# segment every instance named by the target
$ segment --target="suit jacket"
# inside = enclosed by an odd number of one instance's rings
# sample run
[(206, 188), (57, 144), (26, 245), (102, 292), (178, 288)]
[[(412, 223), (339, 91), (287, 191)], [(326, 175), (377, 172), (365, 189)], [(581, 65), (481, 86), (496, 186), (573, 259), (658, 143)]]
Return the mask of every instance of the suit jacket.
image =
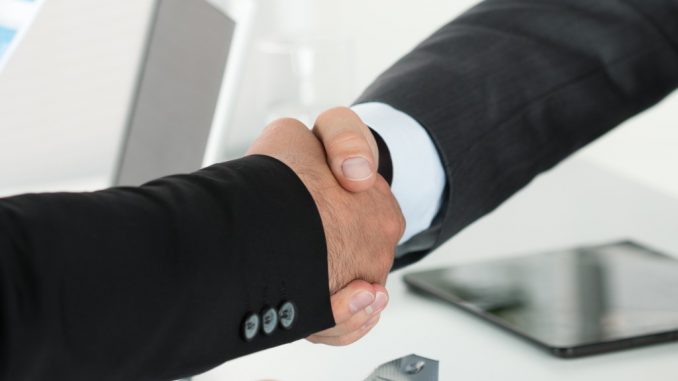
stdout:
[[(192, 174), (168, 177), (134, 188), (116, 188), (92, 193), (23, 195), (0, 200), (0, 379), (9, 381), (32, 380), (172, 380), (204, 371), (232, 358), (298, 339), (334, 325), (330, 306), (326, 249), (321, 221), (312, 197), (292, 170), (276, 160), (262, 156), (251, 156), (236, 161), (215, 165)], [(259, 313), (268, 307), (278, 308), (288, 300), (296, 306), (295, 320), (289, 330), (280, 326), (268, 336), (261, 331), (249, 342), (243, 336), (243, 320), (251, 313)]]
[[(329, 300), (326, 251), (321, 221), (312, 199), (294, 173), (274, 159), (256, 156), (214, 166), (195, 173), (161, 179), (137, 188), (118, 188), (86, 194), (26, 195), (0, 200), (0, 378), (4, 380), (162, 380), (198, 373), (229, 359), (306, 336), (333, 324)], [(413, 262), (498, 205), (540, 173), (627, 118), (656, 103), (678, 85), (678, 3), (674, 0), (487, 0), (445, 26), (384, 73), (365, 92), (359, 101), (383, 101), (413, 116), (428, 130), (440, 153), (449, 179), (444, 207), (433, 227), (404, 244), (397, 266)], [(249, 342), (242, 338), (242, 322), (248, 314), (291, 300), (298, 309), (296, 322), (289, 331), (279, 327), (270, 337), (262, 333)]]
[(654, 105), (678, 86), (678, 0), (486, 0), (436, 32), (382, 74), (358, 99), (358, 103), (373, 101), (386, 103), (410, 115), (426, 129), (436, 146), (446, 172), (448, 183), (441, 212), (430, 229), (414, 237), (399, 248), (396, 268), (418, 260), (474, 221), (491, 211), (539, 174), (630, 117)]

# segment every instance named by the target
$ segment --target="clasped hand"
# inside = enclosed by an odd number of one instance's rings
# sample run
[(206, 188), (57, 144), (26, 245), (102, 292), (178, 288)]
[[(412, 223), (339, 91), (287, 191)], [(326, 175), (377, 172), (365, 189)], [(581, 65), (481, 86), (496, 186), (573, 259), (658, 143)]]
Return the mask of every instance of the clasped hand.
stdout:
[(289, 166), (299, 177), (314, 199), (322, 221), (327, 245), (329, 285), (332, 308), (336, 326), (308, 337), (310, 342), (334, 345), (347, 345), (361, 338), (375, 326), (388, 301), (388, 294), (384, 286), (388, 274), (393, 264), (395, 248), (404, 231), (404, 219), (399, 207), (386, 182), (376, 171), (379, 155), (376, 143), (371, 132), (355, 113), (346, 108), (335, 108), (322, 113), (316, 121), (312, 131), (296, 119), (280, 119), (270, 123), (246, 153), (271, 156)]

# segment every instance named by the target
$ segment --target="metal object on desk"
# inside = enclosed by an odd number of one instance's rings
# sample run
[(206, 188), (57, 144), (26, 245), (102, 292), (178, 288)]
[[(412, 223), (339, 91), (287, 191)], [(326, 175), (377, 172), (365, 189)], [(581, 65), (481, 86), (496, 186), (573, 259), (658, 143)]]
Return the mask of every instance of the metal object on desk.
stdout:
[(419, 356), (415, 354), (411, 354), (386, 363), (378, 367), (365, 381), (438, 381), (439, 363), (438, 361)]

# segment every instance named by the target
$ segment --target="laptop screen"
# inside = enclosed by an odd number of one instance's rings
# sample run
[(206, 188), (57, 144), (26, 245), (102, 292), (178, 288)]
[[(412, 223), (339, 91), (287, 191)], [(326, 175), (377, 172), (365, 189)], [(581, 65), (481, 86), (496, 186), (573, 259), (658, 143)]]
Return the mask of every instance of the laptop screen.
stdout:
[(201, 167), (218, 100), (236, 23), (220, 10), (205, 0), (160, 0), (156, 2), (155, 15), (150, 27), (146, 51), (139, 73), (139, 77), (116, 174), (115, 185), (138, 185), (161, 176), (194, 171)]

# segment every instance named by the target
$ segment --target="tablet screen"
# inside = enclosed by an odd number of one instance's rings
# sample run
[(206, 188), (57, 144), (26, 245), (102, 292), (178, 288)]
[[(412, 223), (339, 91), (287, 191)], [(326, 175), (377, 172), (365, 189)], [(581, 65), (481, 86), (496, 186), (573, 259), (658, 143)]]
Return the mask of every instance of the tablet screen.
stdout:
[(550, 347), (563, 348), (592, 345), (674, 331), (678, 331), (678, 261), (631, 242), (617, 243), (479, 263), (406, 275), (406, 282), (418, 288), (423, 289), (484, 317), (532, 340)]

